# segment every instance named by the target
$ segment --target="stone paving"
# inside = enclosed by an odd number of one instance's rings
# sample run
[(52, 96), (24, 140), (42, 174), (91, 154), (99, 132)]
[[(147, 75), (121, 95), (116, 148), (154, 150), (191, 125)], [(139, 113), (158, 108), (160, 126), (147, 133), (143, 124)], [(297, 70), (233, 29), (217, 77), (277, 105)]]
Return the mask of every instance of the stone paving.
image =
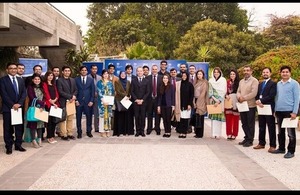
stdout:
[[(0, 190), (121, 190), (134, 190), (138, 191), (145, 190), (209, 190), (213, 191), (224, 190), (300, 190), (300, 157), (297, 151), (300, 145), (298, 140), (295, 157), (291, 159), (284, 159), (282, 154), (271, 154), (267, 152), (268, 146), (264, 149), (255, 150), (251, 147), (243, 147), (237, 144), (245, 136), (241, 127), (237, 139), (233, 141), (226, 141), (225, 122), (222, 129), (222, 138), (218, 140), (210, 138), (210, 119), (205, 119), (205, 133), (204, 138), (196, 139), (193, 133), (189, 134), (186, 139), (179, 139), (177, 133), (173, 132), (171, 138), (166, 138), (156, 135), (154, 131), (145, 137), (138, 137), (130, 136), (102, 138), (98, 133), (93, 133), (94, 137), (90, 138), (84, 135), (82, 139), (78, 140), (64, 141), (58, 138), (56, 144), (43, 143), (43, 147), (37, 149), (32, 147), (28, 142), (22, 145), (28, 150), (24, 152), (14, 151), (12, 155), (6, 155), (2, 136), (0, 138)], [(256, 123), (256, 132), (254, 144), (257, 145), (258, 129)], [(0, 135), (2, 135), (2, 115), (0, 115)], [(300, 137), (300, 131), (297, 131), (297, 141)]]

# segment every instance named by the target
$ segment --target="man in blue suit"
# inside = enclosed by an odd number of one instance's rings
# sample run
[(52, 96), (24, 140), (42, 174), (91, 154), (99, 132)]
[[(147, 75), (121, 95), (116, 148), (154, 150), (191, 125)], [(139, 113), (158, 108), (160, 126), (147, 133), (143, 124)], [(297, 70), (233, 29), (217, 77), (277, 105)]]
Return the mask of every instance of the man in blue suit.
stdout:
[[(0, 94), (2, 98), (3, 110), (3, 123), (4, 139), (7, 156), (8, 155), (12, 154), (12, 147), (14, 143), (15, 149), (22, 152), (27, 151), (22, 146), (22, 140), (24, 129), (23, 124), (11, 125), (11, 109), (17, 110), (19, 108), (24, 108), (24, 104), (26, 97), (26, 92), (25, 83), (23, 79), (17, 76), (17, 67), (16, 63), (7, 63), (6, 70), (8, 74), (0, 79)], [(15, 141), (13, 135), (15, 133)], [(22, 112), (23, 117), (24, 119), (24, 115)]]
[(80, 69), (80, 76), (76, 77), (75, 80), (78, 91), (76, 98), (76, 115), (77, 135), (78, 133), (77, 138), (82, 138), (82, 127), (81, 123), (82, 117), (82, 113), (84, 112), (86, 116), (86, 132), (88, 137), (93, 137), (92, 132), (91, 134), (92, 126), (92, 122), (93, 106), (95, 91), (95, 86), (94, 82), (92, 78), (87, 76), (88, 70), (87, 71), (87, 66), (81, 66)]

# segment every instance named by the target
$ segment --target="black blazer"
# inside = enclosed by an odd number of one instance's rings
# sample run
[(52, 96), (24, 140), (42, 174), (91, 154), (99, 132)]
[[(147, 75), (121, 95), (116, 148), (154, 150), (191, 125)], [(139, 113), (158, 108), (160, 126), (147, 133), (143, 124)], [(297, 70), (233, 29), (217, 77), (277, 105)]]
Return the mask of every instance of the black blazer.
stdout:
[[(171, 85), (169, 89), (165, 91), (165, 95), (166, 105), (164, 106), (168, 107), (175, 106), (175, 90), (173, 86)], [(158, 106), (162, 106), (162, 95), (159, 91), (158, 100)]]
[[(275, 104), (275, 98), (277, 91), (277, 84), (273, 81), (270, 78), (267, 82), (263, 92), (262, 91), (262, 87), (263, 83), (263, 82), (260, 83), (258, 87), (258, 92), (255, 99), (258, 100), (260, 99), (261, 103), (264, 104), (270, 104), (273, 112), (274, 112)], [(261, 92), (262, 92), (262, 97), (263, 98), (260, 98)]]
[(27, 94), (24, 80), (20, 77), (16, 77), (18, 84), (18, 90), (19, 92), (18, 97), (16, 96), (12, 82), (8, 75), (6, 75), (0, 79), (0, 92), (2, 99), (2, 111), (5, 112), (11, 112), (13, 105), (17, 103), (21, 105), (21, 107), (24, 107), (24, 104)]
[(151, 92), (150, 84), (148, 80), (149, 79), (143, 78), (141, 84), (138, 80), (138, 76), (131, 81), (131, 95), (133, 103), (136, 99), (143, 99), (145, 103)]
[(72, 99), (73, 94), (74, 95), (77, 96), (77, 87), (75, 81), (75, 79), (70, 77), (71, 87), (69, 84), (68, 80), (63, 77), (60, 77), (57, 81), (57, 87), (59, 95), (59, 102), (61, 106), (61, 108), (65, 108), (66, 106), (66, 101)]

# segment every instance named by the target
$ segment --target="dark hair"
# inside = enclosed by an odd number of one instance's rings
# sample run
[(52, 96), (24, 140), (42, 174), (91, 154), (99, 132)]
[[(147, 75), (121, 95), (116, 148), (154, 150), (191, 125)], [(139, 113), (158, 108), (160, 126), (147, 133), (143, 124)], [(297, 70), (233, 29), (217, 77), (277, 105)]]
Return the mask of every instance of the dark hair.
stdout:
[(79, 71), (80, 71), (84, 68), (88, 69), (86, 65), (83, 65), (79, 67)]
[(52, 67), (51, 71), (52, 71), (56, 68), (60, 69), (59, 70), (61, 69), (57, 66), (53, 66), (55, 67)]
[(203, 79), (207, 79), (205, 77), (205, 72), (201, 69), (199, 69), (196, 73), (196, 80), (198, 80), (198, 75), (197, 77), (199, 71), (200, 72), (203, 74)]
[(238, 88), (240, 79), (239, 76), (238, 72), (234, 69), (231, 69), (229, 72), (230, 75), (230, 72), (234, 72), (236, 76), (236, 77), (233, 83), (232, 88), (233, 92), (236, 93)]
[[(103, 68), (101, 75), (102, 75), (107, 72), (108, 74), (108, 70), (104, 69)], [(102, 78), (103, 78), (103, 77), (102, 76)]]
[(65, 65), (65, 66), (62, 67), (62, 71), (64, 71), (66, 69), (70, 69), (72, 71), (70, 67), (70, 66)]
[(188, 68), (193, 67), (196, 69), (195, 64), (194, 66), (193, 64), (189, 66), (190, 67)]
[(115, 70), (115, 67), (111, 62), (108, 66), (108, 68), (109, 70), (112, 66)]
[(185, 80), (189, 81), (189, 74), (186, 72), (182, 72), (181, 75), (181, 79), (184, 73), (185, 75), (186, 73), (187, 79)]
[(46, 72), (44, 78), (44, 83), (45, 81), (48, 85), (48, 76), (52, 74), (53, 76), (53, 78), (51, 82), (52, 85), (55, 85), (55, 78), (53, 72), (49, 70), (49, 71)]
[(166, 63), (166, 66), (168, 64), (166, 60), (162, 60), (160, 63), (160, 64), (165, 63)]
[[(44, 93), (44, 91), (42, 85), (43, 80), (42, 79), (41, 75), (40, 75), (36, 73), (34, 73), (31, 77), (31, 86), (33, 86), (35, 88), (40, 88), (43, 93)], [(38, 77), (39, 77), (41, 82), (39, 85), (36, 85), (33, 81), (34, 78)]]
[(19, 63), (18, 62), (17, 67), (20, 66), (26, 67), (25, 66), (25, 65), (21, 63)]
[(9, 62), (8, 62), (6, 66), (7, 69), (10, 65), (16, 65), (17, 67), (17, 63)]
[(42, 71), (42, 66), (38, 64), (36, 65), (34, 65), (33, 70), (34, 71), (36, 67), (40, 67)]
[(270, 72), (271, 74), (272, 72), (272, 71), (270, 67), (264, 67), (262, 70), (268, 69)]
[(172, 68), (171, 67), (170, 72), (175, 70), (176, 72), (178, 71), (174, 68)]
[(97, 67), (97, 68), (99, 67), (95, 64), (92, 64), (90, 67), (90, 71), (93, 67)]
[[(170, 76), (167, 74), (163, 74), (165, 75), (162, 75), (161, 81), (162, 80), (159, 92), (160, 92), (161, 95), (165, 93), (164, 92), (170, 89), (171, 89), (171, 85)], [(165, 85), (163, 81), (164, 76), (167, 76), (168, 80), (168, 82), (166, 86)]]
[(149, 67), (146, 65), (145, 65), (141, 68), (145, 69), (143, 68), (147, 68), (149, 71)]
[(291, 67), (286, 65), (284, 65), (280, 68), (280, 72), (281, 72), (285, 69), (288, 69), (290, 73), (291, 71)]
[(125, 70), (129, 69), (130, 67), (133, 71), (133, 66), (129, 64), (125, 66)]

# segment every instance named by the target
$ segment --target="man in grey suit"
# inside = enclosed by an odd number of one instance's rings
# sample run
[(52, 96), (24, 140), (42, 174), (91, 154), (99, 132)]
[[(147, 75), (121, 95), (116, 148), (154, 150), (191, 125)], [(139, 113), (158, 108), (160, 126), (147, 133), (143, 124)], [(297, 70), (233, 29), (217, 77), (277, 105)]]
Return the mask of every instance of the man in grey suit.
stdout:
[(95, 88), (94, 100), (93, 105), (94, 124), (94, 130), (99, 133), (99, 116), (98, 99), (98, 93), (96, 85), (99, 80), (101, 80), (102, 77), (101, 76), (97, 74), (98, 68), (99, 67), (95, 64), (92, 64), (90, 68), (90, 74), (88, 74), (88, 77), (92, 78), (94, 82)]
[[(75, 84), (75, 79), (70, 77), (71, 75), (71, 68), (68, 66), (63, 66), (62, 69), (62, 77), (60, 77), (57, 81), (57, 88), (60, 96), (59, 101), (61, 108), (66, 109), (66, 102), (68, 101), (71, 103), (76, 100), (76, 96), (78, 92), (77, 89), (76, 82)], [(68, 115), (68, 113), (67, 112), (66, 120), (59, 123), (59, 125), (61, 132), (61, 139), (68, 141), (70, 139), (76, 139), (73, 135), (73, 121), (75, 114)]]

